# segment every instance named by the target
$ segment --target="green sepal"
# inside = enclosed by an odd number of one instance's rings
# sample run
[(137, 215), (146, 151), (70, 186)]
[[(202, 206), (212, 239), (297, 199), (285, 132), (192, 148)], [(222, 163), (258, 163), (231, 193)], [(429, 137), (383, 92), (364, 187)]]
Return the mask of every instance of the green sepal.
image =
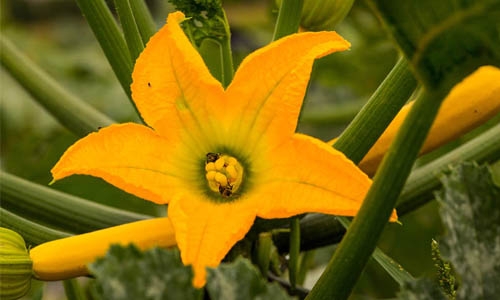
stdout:
[(179, 1), (177, 0), (172, 2), (176, 8), (184, 13), (187, 19), (180, 24), (193, 45), (198, 49), (211, 73), (215, 78), (219, 80), (224, 87), (228, 86), (232, 80), (234, 72), (232, 53), (230, 39), (231, 41), (231, 35), (228, 21), (220, 0), (188, 1)]
[(207, 38), (221, 40), (227, 37), (227, 21), (220, 0), (190, 1), (183, 1), (175, 0), (171, 2), (175, 6), (176, 10), (182, 11), (188, 19), (181, 24), (191, 41), (196, 47), (200, 47), (202, 41)]

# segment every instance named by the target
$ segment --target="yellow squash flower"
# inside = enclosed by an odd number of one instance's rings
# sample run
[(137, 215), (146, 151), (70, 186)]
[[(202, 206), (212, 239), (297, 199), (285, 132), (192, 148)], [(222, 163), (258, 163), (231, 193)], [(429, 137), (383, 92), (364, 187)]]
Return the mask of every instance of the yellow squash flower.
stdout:
[[(173, 227), (183, 263), (193, 267), (195, 275), (193, 283), (197, 288), (205, 285), (206, 267), (216, 267), (235, 243), (245, 236), (257, 216), (263, 218), (284, 218), (307, 212), (315, 212), (350, 216), (355, 215), (371, 184), (370, 179), (342, 154), (323, 142), (294, 132), (314, 59), (349, 47), (349, 43), (333, 32), (295, 34), (273, 43), (249, 55), (241, 64), (230, 86), (226, 89), (210, 74), (201, 57), (192, 46), (179, 25), (186, 18), (181, 12), (169, 14), (166, 24), (149, 42), (137, 61), (133, 73), (132, 96), (144, 120), (151, 127), (130, 123), (109, 126), (78, 141), (66, 151), (52, 171), (54, 181), (73, 174), (85, 174), (99, 177), (123, 190), (158, 204), (168, 204), (168, 215)], [(395, 211), (390, 220), (396, 220)]]

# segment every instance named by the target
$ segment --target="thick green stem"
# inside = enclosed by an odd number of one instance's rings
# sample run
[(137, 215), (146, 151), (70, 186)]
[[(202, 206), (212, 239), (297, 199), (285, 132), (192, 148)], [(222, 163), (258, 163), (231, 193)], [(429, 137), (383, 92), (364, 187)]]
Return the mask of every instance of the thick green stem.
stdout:
[(146, 45), (150, 38), (157, 30), (157, 28), (153, 18), (144, 0), (129, 0), (130, 6), (132, 11), (138, 28), (142, 38), (143, 43)]
[(263, 276), (266, 276), (269, 271), (270, 262), (271, 254), (271, 250), (273, 245), (272, 240), (271, 233), (267, 232), (259, 233), (257, 244), (256, 251), (255, 255), (257, 264)]
[(424, 91), (417, 100), (408, 115), (387, 154), (359, 211), (323, 274), (309, 295), (307, 299), (343, 299), (347, 298), (370, 257), (395, 205), (397, 199), (410, 172), (414, 162), (437, 113), (444, 95), (440, 93), (431, 93)]
[(495, 125), (480, 135), (453, 150), (430, 162), (424, 165), (419, 167), (411, 173), (403, 190), (398, 200), (398, 213), (405, 214), (410, 212), (421, 206), (434, 198), (432, 191), (439, 187), (441, 183), (437, 175), (449, 169), (449, 166), (457, 163), (461, 161), (473, 160), (480, 163), (497, 161), (500, 157), (500, 123)]
[(225, 31), (223, 37), (212, 38), (210, 37), (203, 40), (198, 50), (200, 54), (203, 58), (212, 75), (226, 88), (231, 83), (234, 73), (234, 68), (231, 47), (231, 34), (227, 18), (224, 11), (222, 11), (223, 17), (220, 17), (219, 23), (223, 24)]
[(360, 162), (369, 150), (374, 144), (406, 102), (417, 86), (417, 82), (410, 70), (409, 65), (406, 59), (401, 57), (391, 71), (378, 88), (366, 104), (334, 144), (335, 148), (343, 153), (356, 164)]
[[(379, 265), (383, 267), (386, 271), (399, 285), (403, 285), (406, 282), (408, 282), (414, 279), (409, 273), (381, 250), (377, 247), (374, 251), (372, 255), (373, 259), (375, 259)], [(337, 217), (338, 221), (343, 225), (343, 227), (347, 229), (350, 226), (351, 222), (347, 217)]]
[(301, 16), (302, 9), (304, 0), (282, 0), (281, 3), (273, 37), (273, 41), (277, 40), (283, 37), (297, 32), (299, 28)]
[(226, 32), (225, 36), (221, 42), (221, 57), (223, 76), (222, 83), (224, 87), (227, 87), (231, 82), (233, 78), (234, 73), (234, 69), (232, 53), (231, 46), (231, 34), (227, 17), (223, 9), (223, 24), (225, 24), (225, 28)]
[(223, 84), (225, 82), (224, 77), (223, 63), (222, 52), (222, 46), (220, 41), (216, 39), (211, 38), (207, 38), (202, 41), (198, 51), (202, 57), (210, 72), (214, 77), (225, 86), (227, 86)]
[[(441, 184), (437, 175), (444, 171), (448, 170), (449, 166), (461, 161), (475, 161), (481, 164), (487, 162), (494, 162), (500, 159), (500, 124), (496, 124), (478, 136), (453, 150), (434, 160), (413, 170), (409, 176), (398, 200), (397, 210), (400, 217), (412, 212), (434, 198), (432, 191), (437, 189)], [(308, 250), (337, 243), (341, 239), (345, 232), (335, 216), (316, 214), (310, 214), (301, 220), (301, 230), (302, 234), (301, 243), (301, 249)], [(280, 252), (289, 252), (289, 232), (281, 232), (273, 237), (274, 241)]]
[(144, 43), (137, 24), (129, 1), (127, 0), (115, 0), (115, 7), (121, 23), (125, 38), (132, 62), (134, 63), (137, 58), (144, 48)]
[(21, 235), (26, 241), (27, 245), (34, 246), (49, 241), (66, 237), (71, 236), (69, 233), (49, 228), (26, 219), (12, 213), (1, 207), (0, 208), (0, 226), (11, 229)]
[(37, 66), (20, 52), (4, 35), (0, 39), (0, 62), (11, 75), (32, 95), (34, 99), (56, 118), (61, 124), (76, 135), (82, 137), (96, 130), (100, 127), (107, 126), (115, 122), (109, 118), (67, 91), (45, 72)]
[(300, 242), (300, 222), (299, 224), (300, 219), (297, 217), (295, 217), (290, 220), (290, 241), (289, 264), (289, 278), (292, 289), (296, 288), (299, 272), (298, 267), (299, 269)]
[[(132, 80), (131, 77), (133, 67), (133, 63), (124, 38), (112, 14), (104, 0), (75, 0), (86, 18), (114, 72), (126, 94), (131, 99), (130, 85)], [(137, 111), (135, 104), (131, 101), (132, 104)]]
[(53, 227), (62, 228), (67, 231), (77, 233), (81, 233), (144, 219), (149, 218), (149, 216), (139, 214), (106, 206), (33, 183), (10, 174), (0, 171), (0, 194), (2, 201), (2, 207), (22, 216), (41, 223), (48, 224)]
[(74, 278), (76, 279), (72, 279), (64, 280), (63, 283), (64, 288), (66, 297), (69, 300), (86, 300), (87, 298), (78, 281), (78, 279)]
[(221, 82), (225, 88), (226, 87), (231, 83), (234, 73), (232, 54), (230, 42), (230, 38), (226, 38), (222, 40), (221, 49), (222, 72), (222, 78)]

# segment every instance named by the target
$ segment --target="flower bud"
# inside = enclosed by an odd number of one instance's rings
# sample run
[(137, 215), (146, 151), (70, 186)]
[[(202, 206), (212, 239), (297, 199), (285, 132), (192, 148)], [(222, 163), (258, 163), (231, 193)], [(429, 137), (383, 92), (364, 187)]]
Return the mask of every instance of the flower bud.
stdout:
[(0, 299), (16, 299), (21, 297), (29, 291), (32, 275), (32, 263), (23, 239), (19, 234), (11, 230), (1, 227), (0, 228)]
[[(312, 31), (333, 30), (337, 24), (339, 24), (345, 17), (352, 7), (354, 0), (304, 0), (300, 25), (305, 31)], [(282, 0), (277, 0), (278, 7), (280, 5)]]

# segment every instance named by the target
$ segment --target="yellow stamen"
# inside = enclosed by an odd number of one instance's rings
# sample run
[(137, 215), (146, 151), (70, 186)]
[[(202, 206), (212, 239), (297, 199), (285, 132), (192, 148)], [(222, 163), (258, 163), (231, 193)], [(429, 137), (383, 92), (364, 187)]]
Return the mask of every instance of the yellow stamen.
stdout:
[(224, 174), (220, 173), (216, 173), (215, 176), (215, 181), (219, 183), (221, 187), (226, 187), (228, 183), (227, 177)]
[(215, 167), (217, 171), (218, 171), (222, 170), (226, 162), (225, 161), (224, 157), (220, 157), (215, 163)]
[(233, 157), (228, 157), (227, 160), (226, 160), (229, 165), (237, 165), (238, 163), (238, 161)]
[(207, 172), (211, 171), (215, 171), (216, 169), (215, 163), (211, 162), (210, 162), (206, 164), (205, 169)]
[(205, 167), (206, 173), (206, 179), (207, 179), (209, 188), (223, 197), (230, 197), (236, 192), (242, 183), (243, 175), (243, 168), (236, 158), (226, 155), (220, 155), (215, 162), (209, 160), (208, 155)]
[(229, 178), (232, 179), (236, 178), (238, 174), (237, 173), (236, 169), (234, 165), (230, 164), (230, 165), (226, 167), (226, 172)]
[(216, 171), (208, 171), (206, 174), (206, 178), (208, 181), (212, 181), (215, 180), (215, 177), (217, 173)]

